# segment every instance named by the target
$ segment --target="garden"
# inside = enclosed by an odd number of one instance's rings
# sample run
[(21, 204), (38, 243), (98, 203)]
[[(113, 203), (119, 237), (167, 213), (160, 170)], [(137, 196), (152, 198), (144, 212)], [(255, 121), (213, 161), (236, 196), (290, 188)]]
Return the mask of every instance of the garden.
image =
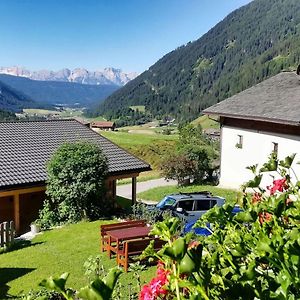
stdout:
[[(156, 188), (138, 195), (139, 198), (159, 200), (165, 195), (175, 192), (188, 192), (208, 190), (227, 199), (223, 206), (214, 206), (198, 220), (195, 226), (208, 229), (209, 236), (197, 236), (191, 232), (183, 235), (181, 220), (166, 214), (162, 221), (149, 220), (152, 225), (150, 234), (165, 242), (160, 251), (155, 250), (153, 240), (126, 273), (117, 268), (115, 259), (109, 259), (107, 253), (100, 252), (100, 225), (120, 221), (110, 216), (114, 209), (95, 199), (104, 199), (104, 183), (107, 166), (106, 160), (101, 151), (94, 145), (82, 143), (66, 144), (59, 148), (48, 164), (48, 184), (47, 193), (48, 199), (40, 213), (39, 221), (45, 231), (30, 241), (17, 241), (8, 251), (0, 254), (0, 298), (41, 299), (85, 299), (89, 300), (130, 299), (148, 300), (171, 299), (181, 300), (186, 299), (198, 300), (203, 299), (300, 299), (300, 220), (299, 213), (300, 207), (299, 194), (300, 184), (292, 168), (296, 155), (289, 156), (281, 161), (274, 152), (263, 166), (254, 165), (247, 168), (253, 173), (253, 179), (246, 183), (240, 193), (197, 183), (203, 178), (194, 178), (195, 184), (187, 186)], [(262, 177), (272, 175), (273, 183), (268, 187), (261, 186)], [(199, 170), (199, 164), (193, 164), (193, 170)], [(238, 204), (240, 211), (233, 213)], [(196, 150), (185, 154), (200, 153)]]

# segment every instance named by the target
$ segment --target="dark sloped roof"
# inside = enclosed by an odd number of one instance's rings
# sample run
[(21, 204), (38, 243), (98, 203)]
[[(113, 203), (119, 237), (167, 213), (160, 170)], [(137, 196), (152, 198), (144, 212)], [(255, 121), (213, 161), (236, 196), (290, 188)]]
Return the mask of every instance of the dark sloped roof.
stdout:
[(108, 160), (109, 174), (115, 174), (149, 170), (150, 166), (146, 163), (122, 149), (107, 139), (81, 124), (75, 120), (54, 120), (52, 121), (2, 122), (0, 122), (0, 187), (41, 182), (45, 181), (47, 176), (46, 171), (46, 163), (58, 147), (62, 144), (66, 142), (86, 141), (96, 143), (102, 149)]
[(259, 120), (283, 124), (300, 125), (300, 76), (293, 72), (282, 72), (250, 88), (227, 99), (204, 110), (204, 114), (216, 115), (228, 117), (244, 119)]

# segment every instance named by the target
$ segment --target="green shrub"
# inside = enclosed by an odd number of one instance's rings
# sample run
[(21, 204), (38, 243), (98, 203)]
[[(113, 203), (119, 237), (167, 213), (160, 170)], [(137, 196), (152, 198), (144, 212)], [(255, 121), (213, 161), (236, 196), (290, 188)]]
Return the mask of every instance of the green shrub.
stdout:
[(107, 213), (105, 203), (105, 188), (104, 181), (107, 175), (107, 161), (101, 150), (98, 146), (84, 142), (79, 142), (75, 143), (67, 143), (63, 145), (54, 153), (47, 166), (47, 170), (48, 176), (46, 193), (49, 200), (45, 202), (44, 206), (40, 214), (41, 223), (44, 227), (48, 227), (64, 223), (77, 222), (85, 218), (94, 219)]

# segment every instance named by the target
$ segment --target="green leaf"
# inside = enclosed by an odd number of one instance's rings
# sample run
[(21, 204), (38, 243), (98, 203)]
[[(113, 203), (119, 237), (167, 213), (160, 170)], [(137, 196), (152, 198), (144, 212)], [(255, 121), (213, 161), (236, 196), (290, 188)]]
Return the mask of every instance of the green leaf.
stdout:
[(246, 183), (243, 185), (246, 187), (254, 188), (259, 187), (260, 184), (262, 179), (262, 175), (259, 175), (255, 176), (253, 180), (250, 180)]
[(188, 249), (183, 258), (180, 262), (179, 266), (179, 270), (180, 274), (189, 274), (198, 270), (199, 270), (201, 262), (202, 255), (203, 245), (200, 244), (196, 246), (198, 247)]
[(181, 260), (184, 256), (186, 252), (187, 248), (186, 239), (181, 237), (177, 239), (171, 244), (173, 245), (165, 248), (164, 254), (175, 260)]
[(112, 290), (113, 290), (114, 287), (116, 283), (118, 278), (122, 272), (119, 268), (113, 268), (115, 269), (111, 269), (107, 276), (103, 278), (103, 282), (107, 285), (106, 286)]
[(102, 280), (98, 278), (96, 280), (92, 281), (90, 285), (83, 288), (79, 291), (78, 296), (79, 297), (83, 299), (90, 300), (107, 300), (111, 299), (111, 296), (116, 283), (118, 278), (122, 272), (120, 269), (116, 268), (110, 270), (109, 274)]
[(69, 273), (64, 273), (58, 278), (56, 278), (51, 276), (50, 278), (42, 280), (43, 281), (39, 283), (39, 286), (45, 287), (46, 289), (53, 290), (60, 293), (64, 293), (65, 291), (65, 285), (67, 280), (69, 276)]
[(256, 171), (257, 171), (258, 164), (257, 164), (250, 166), (246, 167), (246, 169), (250, 170), (254, 175), (256, 175)]
[(286, 157), (285, 159), (280, 161), (279, 165), (285, 168), (289, 169), (291, 166), (293, 162), (296, 155), (296, 153), (295, 153), (291, 155)]
[(233, 218), (233, 220), (237, 221), (238, 222), (245, 223), (254, 221), (253, 220), (253, 218), (250, 212), (248, 211), (244, 211), (246, 212), (240, 212), (236, 214)]

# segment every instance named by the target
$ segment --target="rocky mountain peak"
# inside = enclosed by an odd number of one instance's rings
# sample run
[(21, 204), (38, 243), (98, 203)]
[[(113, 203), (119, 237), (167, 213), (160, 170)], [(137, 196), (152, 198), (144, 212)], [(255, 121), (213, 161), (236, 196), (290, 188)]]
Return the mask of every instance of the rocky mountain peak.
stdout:
[(76, 68), (72, 70), (65, 68), (57, 71), (47, 70), (31, 71), (23, 67), (17, 66), (11, 67), (0, 67), (0, 74), (5, 74), (9, 75), (25, 77), (33, 80), (50, 81), (55, 81), (74, 82), (83, 84), (98, 85), (117, 85), (122, 86), (131, 80), (135, 78), (138, 74), (134, 72), (132, 73), (124, 73), (121, 69), (117, 69), (112, 67), (108, 67), (103, 70), (91, 71), (84, 68)]

